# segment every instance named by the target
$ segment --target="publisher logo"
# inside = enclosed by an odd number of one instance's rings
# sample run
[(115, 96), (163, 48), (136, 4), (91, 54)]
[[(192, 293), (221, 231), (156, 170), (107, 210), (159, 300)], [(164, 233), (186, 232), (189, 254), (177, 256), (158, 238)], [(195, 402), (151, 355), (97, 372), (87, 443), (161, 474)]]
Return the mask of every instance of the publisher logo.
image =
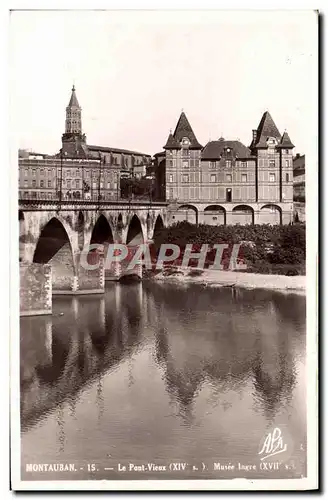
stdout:
[(268, 432), (264, 437), (260, 445), (260, 448), (258, 453), (261, 461), (266, 460), (269, 458), (281, 455), (281, 458), (287, 459), (286, 454), (288, 450), (290, 455), (289, 445), (288, 441), (291, 441), (284, 434), (279, 427), (275, 427), (272, 431)]

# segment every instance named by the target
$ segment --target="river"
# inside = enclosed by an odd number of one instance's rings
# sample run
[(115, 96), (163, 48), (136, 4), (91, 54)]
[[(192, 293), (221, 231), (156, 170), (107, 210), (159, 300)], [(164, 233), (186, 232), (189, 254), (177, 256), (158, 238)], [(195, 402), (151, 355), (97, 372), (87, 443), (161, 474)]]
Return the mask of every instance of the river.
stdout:
[[(21, 351), (20, 374), (21, 396), (21, 472), (23, 480), (140, 479), (226, 479), (235, 477), (258, 478), (299, 478), (306, 475), (305, 296), (260, 290), (247, 290), (145, 281), (131, 285), (108, 284), (104, 296), (53, 297), (53, 316), (21, 318)], [(265, 459), (264, 455), (273, 450), (265, 439), (275, 430), (281, 453)], [(54, 472), (47, 467), (36, 464), (52, 464)]]

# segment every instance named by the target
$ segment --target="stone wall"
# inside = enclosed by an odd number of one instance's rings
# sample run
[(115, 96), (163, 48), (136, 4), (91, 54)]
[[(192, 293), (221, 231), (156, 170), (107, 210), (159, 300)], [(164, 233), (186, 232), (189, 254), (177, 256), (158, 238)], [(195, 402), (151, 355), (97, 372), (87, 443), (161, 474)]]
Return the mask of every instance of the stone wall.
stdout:
[(27, 316), (47, 314), (52, 314), (52, 289), (51, 266), (46, 264), (20, 264), (20, 316)]

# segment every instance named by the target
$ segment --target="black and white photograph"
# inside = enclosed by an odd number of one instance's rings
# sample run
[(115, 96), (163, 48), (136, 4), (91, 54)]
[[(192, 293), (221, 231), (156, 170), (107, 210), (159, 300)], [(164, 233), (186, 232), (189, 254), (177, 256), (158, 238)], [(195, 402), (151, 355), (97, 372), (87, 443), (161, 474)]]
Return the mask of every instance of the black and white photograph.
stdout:
[(317, 441), (317, 323), (318, 197), (318, 48), (319, 12), (310, 10), (206, 10), (12, 10), (9, 18), (9, 97), (12, 187), (12, 219), (17, 226), (11, 255), (17, 275), (17, 308), (12, 309), (18, 328), (11, 328), (11, 481), (13, 490), (312, 490), (318, 488)]

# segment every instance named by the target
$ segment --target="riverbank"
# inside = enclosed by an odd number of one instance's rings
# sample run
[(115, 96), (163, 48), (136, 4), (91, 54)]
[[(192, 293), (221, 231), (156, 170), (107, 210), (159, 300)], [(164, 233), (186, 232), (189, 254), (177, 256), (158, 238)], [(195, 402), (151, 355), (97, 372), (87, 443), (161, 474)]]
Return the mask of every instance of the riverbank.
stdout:
[(188, 268), (174, 268), (170, 267), (157, 274), (152, 276), (152, 279), (180, 283), (197, 283), (204, 286), (219, 287), (238, 287), (252, 289), (265, 289), (297, 293), (305, 295), (306, 291), (306, 276), (293, 276), (277, 275), (261, 274), (227, 271), (204, 269), (206, 270), (200, 270)]

